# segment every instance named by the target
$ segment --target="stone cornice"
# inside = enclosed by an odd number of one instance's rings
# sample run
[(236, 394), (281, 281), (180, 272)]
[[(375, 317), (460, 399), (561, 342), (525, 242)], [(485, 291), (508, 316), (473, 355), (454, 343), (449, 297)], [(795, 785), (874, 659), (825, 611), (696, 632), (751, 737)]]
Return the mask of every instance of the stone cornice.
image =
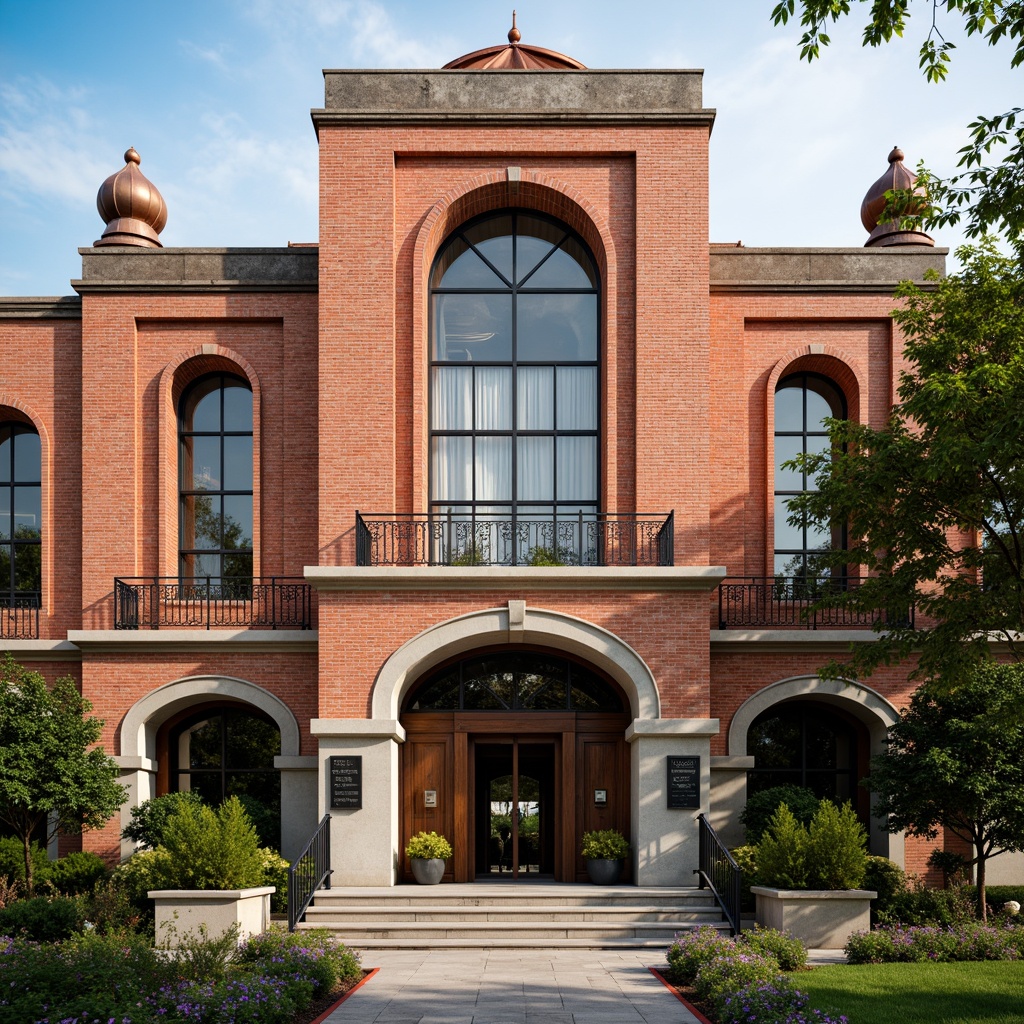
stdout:
[(82, 316), (80, 296), (41, 297), (14, 297), (0, 296), (0, 319), (47, 319), (80, 320)]
[(68, 640), (82, 651), (93, 653), (109, 653), (134, 655), (140, 653), (169, 653), (181, 651), (210, 653), (215, 647), (218, 652), (245, 653), (258, 653), (315, 654), (318, 650), (318, 631), (278, 630), (248, 630), (216, 629), (206, 630), (162, 629), (158, 630), (76, 630), (68, 632)]

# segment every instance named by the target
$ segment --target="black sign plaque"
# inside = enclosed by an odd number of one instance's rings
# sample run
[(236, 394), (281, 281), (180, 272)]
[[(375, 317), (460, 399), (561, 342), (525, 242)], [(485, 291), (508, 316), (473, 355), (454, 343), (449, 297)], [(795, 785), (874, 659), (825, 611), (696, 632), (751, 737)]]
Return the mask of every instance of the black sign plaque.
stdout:
[(700, 778), (701, 772), (699, 756), (682, 756), (668, 755), (667, 760), (667, 808), (672, 809), (700, 809)]
[(330, 803), (331, 809), (362, 809), (362, 755), (334, 756), (329, 757)]

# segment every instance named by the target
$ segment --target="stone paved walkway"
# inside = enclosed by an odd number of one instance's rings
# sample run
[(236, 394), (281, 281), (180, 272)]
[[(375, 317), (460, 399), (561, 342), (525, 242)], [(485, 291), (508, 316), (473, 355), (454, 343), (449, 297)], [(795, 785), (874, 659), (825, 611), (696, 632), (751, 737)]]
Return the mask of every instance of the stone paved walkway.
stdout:
[(362, 954), (363, 967), (381, 967), (380, 972), (345, 1001), (324, 1024), (559, 1024), (695, 1024), (696, 1019), (647, 968), (664, 962), (659, 951), (569, 950), (507, 950), (440, 949), (436, 950), (371, 950)]

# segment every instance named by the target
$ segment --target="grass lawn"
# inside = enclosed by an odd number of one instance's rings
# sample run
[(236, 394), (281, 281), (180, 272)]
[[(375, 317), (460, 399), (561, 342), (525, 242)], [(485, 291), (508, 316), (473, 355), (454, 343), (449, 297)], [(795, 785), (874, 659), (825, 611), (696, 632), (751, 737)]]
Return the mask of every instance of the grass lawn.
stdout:
[(809, 995), (812, 1007), (846, 1014), (851, 1024), (1020, 1024), (1024, 1021), (1024, 962), (928, 963), (910, 963), (822, 966), (812, 971), (791, 976), (797, 987)]

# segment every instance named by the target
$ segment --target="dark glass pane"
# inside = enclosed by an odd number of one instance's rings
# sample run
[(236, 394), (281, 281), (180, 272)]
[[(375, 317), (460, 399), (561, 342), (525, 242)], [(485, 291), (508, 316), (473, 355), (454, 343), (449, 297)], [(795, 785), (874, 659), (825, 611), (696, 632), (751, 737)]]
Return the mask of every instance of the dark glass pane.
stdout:
[(567, 706), (566, 688), (567, 682), (567, 665), (563, 659), (546, 658), (539, 655), (523, 657), (520, 663), (518, 690), (519, 694), (519, 702), (522, 707), (533, 710), (564, 710)]
[(12, 586), (11, 565), (11, 545), (7, 544), (0, 544), (0, 594), (9, 593)]
[(252, 552), (233, 552), (223, 555), (221, 560), (222, 564), (221, 573), (225, 579), (246, 579), (252, 577)]
[(564, 239), (567, 232), (563, 227), (546, 220), (528, 215), (519, 215), (517, 223), (517, 244), (516, 267), (517, 281), (521, 283), (550, 251), (556, 245)]
[(37, 486), (14, 487), (14, 539), (39, 539), (41, 535), (41, 489)]
[[(21, 592), (37, 593), (41, 591), (41, 544), (15, 544), (14, 549), (15, 590)], [(5, 579), (0, 568), (0, 587)]]
[[(192, 460), (190, 477), (183, 479), (183, 489), (190, 490), (217, 491), (221, 489), (221, 437), (198, 437), (198, 436), (184, 441), (191, 441)], [(187, 454), (183, 454), (182, 463), (183, 471), (188, 472)]]
[(465, 230), (465, 236), (483, 255), (510, 284), (512, 280), (512, 219), (511, 215), (489, 218)]
[(24, 431), (14, 434), (14, 480), (26, 482), (40, 482), (41, 453), (39, 435), (33, 431)]
[(775, 455), (776, 459), (775, 486), (775, 491), (800, 491), (804, 489), (803, 474), (798, 470), (788, 470), (782, 468), (784, 463), (793, 459), (802, 452), (803, 444), (803, 438), (799, 436), (783, 436), (775, 437)]
[(464, 686), (464, 698), (463, 709), (468, 710), (507, 710), (508, 706), (502, 702), (486, 684), (476, 679), (467, 679)]
[(192, 726), (182, 734), (180, 742), (187, 745), (187, 752), (179, 748), (180, 761), (193, 769), (218, 768), (222, 767), (222, 731), (223, 723), (221, 714), (216, 714), (203, 721)]
[(570, 705), (573, 709), (581, 711), (595, 711), (620, 712), (624, 710), (622, 699), (616, 690), (602, 679), (573, 663), (570, 667)]
[(12, 435), (14, 428), (11, 423), (0, 425), (0, 482), (11, 482), (12, 468), (11, 462), (13, 447)]
[[(502, 280), (473, 249), (467, 248), (461, 238), (455, 240), (445, 253), (443, 259), (452, 259), (436, 287), (453, 288), (465, 288), (502, 289), (508, 287)], [(495, 252), (496, 256), (500, 257), (500, 253)]]
[(755, 757), (755, 766), (758, 770), (786, 768), (797, 769), (801, 768), (801, 730), (799, 718), (787, 713), (779, 713), (766, 717), (759, 717), (751, 727), (748, 733), (747, 754)]
[(179, 790), (184, 790), (190, 787), (192, 791), (198, 793), (205, 803), (217, 808), (224, 799), (222, 774), (218, 771), (214, 772), (200, 772), (182, 773), (179, 778)]
[(240, 712), (225, 712), (226, 738), (226, 768), (259, 768), (274, 769), (274, 757), (280, 754), (281, 743), (279, 730), (275, 725), (263, 719)]
[(183, 574), (201, 583), (205, 583), (205, 579), (209, 577), (214, 584), (218, 583), (221, 575), (221, 556), (214, 554), (196, 554), (187, 559), (191, 566), (188, 572)]
[(186, 404), (183, 426), (185, 431), (206, 432), (218, 433), (221, 429), (221, 377), (213, 377), (198, 383), (189, 394)]
[(248, 386), (228, 381), (225, 386), (223, 395), (224, 401), (224, 430), (231, 432), (253, 432), (253, 398), (252, 393)]
[(837, 739), (835, 729), (827, 720), (820, 720), (808, 715), (805, 724), (805, 761), (807, 769), (837, 769)]
[(788, 520), (791, 513), (788, 507), (790, 496), (776, 495), (774, 509), (775, 548), (779, 551), (790, 550), (802, 550), (804, 546), (804, 530), (799, 526), (790, 525)]
[(511, 308), (512, 298), (510, 294), (472, 294), (468, 295), (439, 295), (434, 297), (433, 358), (440, 361), (507, 362), (511, 360)]
[(570, 289), (594, 287), (594, 282), (584, 268), (563, 247), (555, 250), (540, 264), (523, 284), (525, 289)]
[(565, 294), (526, 294), (517, 296), (517, 358), (521, 361), (550, 362), (595, 361), (597, 357), (597, 296), (592, 294), (579, 295)]
[(804, 430), (803, 415), (803, 387), (785, 386), (776, 391), (775, 400), (775, 431), (800, 433)]
[(425, 684), (422, 688), (418, 690), (409, 710), (459, 710), (460, 674), (458, 666), (454, 666), (446, 671), (439, 677)]
[(0, 486), (0, 540), (10, 540), (14, 531), (12, 516), (12, 509), (11, 505), (12, 497), (12, 488), (8, 485), (6, 486)]
[(182, 510), (180, 526), (181, 549), (219, 549), (221, 545), (221, 497), (212, 495), (185, 495), (182, 499)]
[(241, 437), (229, 436), (224, 438), (224, 490), (239, 491), (253, 491), (253, 442), (251, 437)]
[(824, 429), (824, 420), (835, 415), (827, 399), (810, 388), (808, 388), (806, 395), (806, 402), (807, 430), (813, 432)]
[(279, 771), (229, 773), (226, 777), (225, 795), (238, 797), (255, 829), (261, 846), (280, 849), (280, 821), (281, 817), (280, 776)]
[(252, 549), (253, 517), (253, 500), (251, 496), (226, 496), (222, 499), (224, 516), (223, 548), (229, 550)]

